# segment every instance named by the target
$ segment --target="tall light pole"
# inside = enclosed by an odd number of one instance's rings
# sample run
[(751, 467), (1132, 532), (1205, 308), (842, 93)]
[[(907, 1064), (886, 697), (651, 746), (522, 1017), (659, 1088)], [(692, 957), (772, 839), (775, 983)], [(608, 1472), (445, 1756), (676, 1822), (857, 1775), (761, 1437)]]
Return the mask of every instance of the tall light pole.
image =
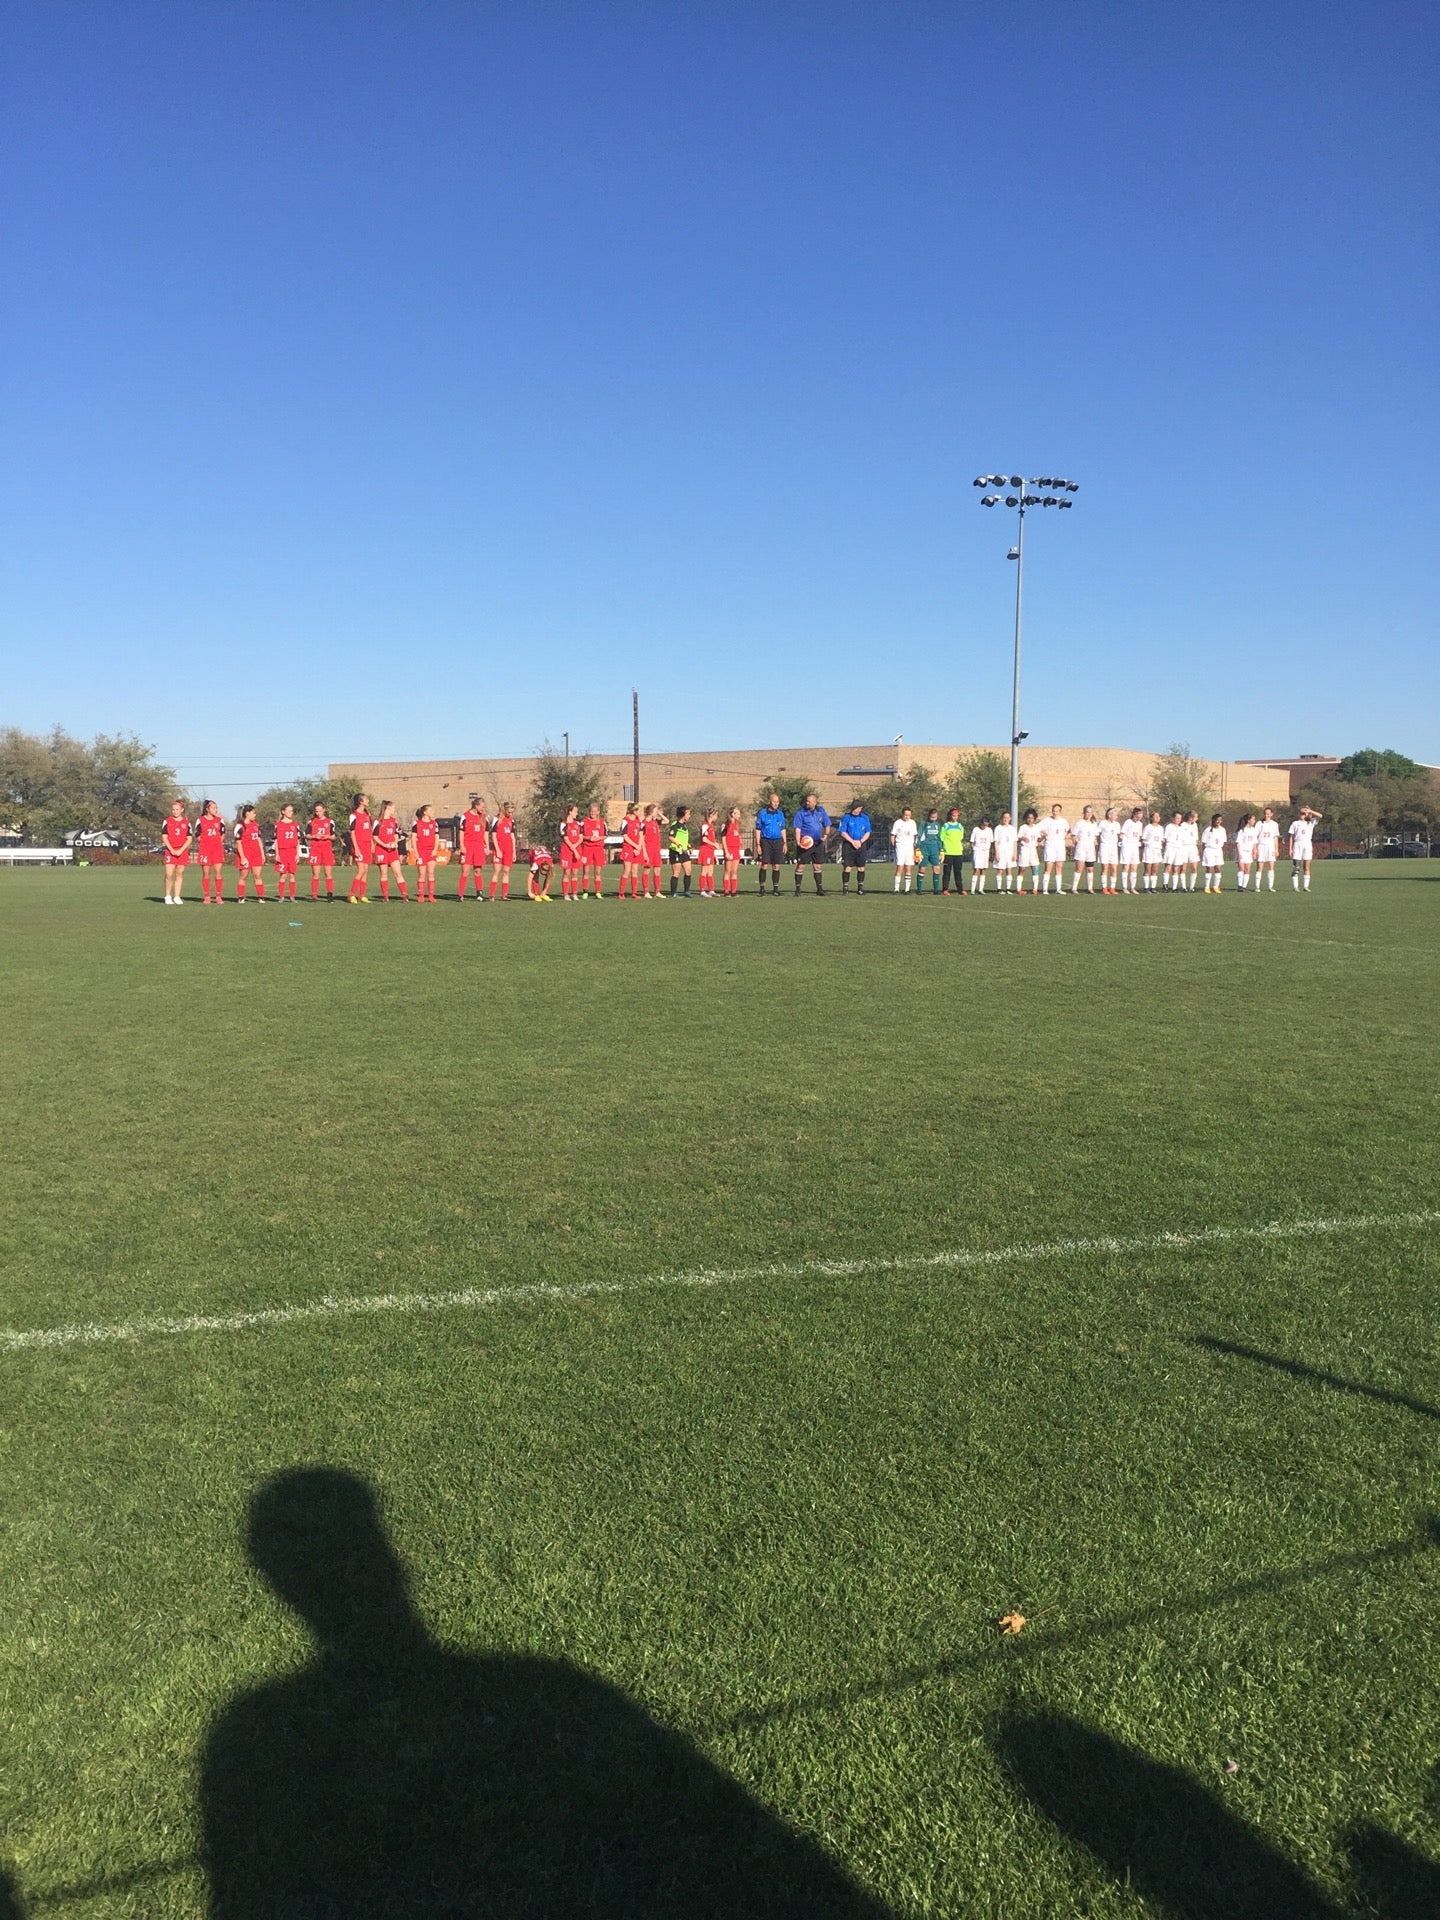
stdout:
[(1017, 564), (1012, 705), (1010, 811), (1012, 823), (1018, 818), (1019, 747), (1027, 735), (1020, 729), (1020, 674), (1022, 627), (1024, 519), (1028, 508), (1070, 508), (1074, 502), (1066, 496), (1078, 492), (1078, 483), (1056, 477), (1027, 478), (995, 474), (978, 476), (972, 484), (979, 489), (1010, 489), (1009, 493), (985, 492), (980, 503), (988, 509), (1002, 503), (1018, 513), (1017, 544), (1009, 550), (1008, 558)]

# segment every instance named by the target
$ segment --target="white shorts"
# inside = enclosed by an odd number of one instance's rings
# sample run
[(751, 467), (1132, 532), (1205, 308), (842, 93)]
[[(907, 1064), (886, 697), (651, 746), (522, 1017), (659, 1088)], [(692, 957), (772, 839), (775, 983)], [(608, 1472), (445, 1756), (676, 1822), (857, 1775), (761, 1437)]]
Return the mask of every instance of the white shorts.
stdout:
[(1207, 857), (1203, 863), (1206, 871), (1219, 871), (1223, 869), (1224, 863), (1223, 858), (1215, 858)]
[(1001, 871), (1014, 871), (1017, 865), (1016, 857), (1002, 858), (997, 856), (994, 862), (995, 867)]

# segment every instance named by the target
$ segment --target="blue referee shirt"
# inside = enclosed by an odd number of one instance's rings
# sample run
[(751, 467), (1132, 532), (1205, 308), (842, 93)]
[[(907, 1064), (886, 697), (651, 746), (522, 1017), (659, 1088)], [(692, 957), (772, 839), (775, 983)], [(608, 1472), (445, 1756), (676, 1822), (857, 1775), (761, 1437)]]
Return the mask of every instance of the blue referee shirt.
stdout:
[(778, 840), (784, 835), (787, 823), (785, 813), (779, 809), (762, 808), (757, 812), (755, 825), (757, 831), (762, 839)]
[(840, 828), (842, 835), (856, 843), (861, 842), (871, 831), (871, 822), (868, 816), (862, 811), (848, 813), (841, 819)]
[(796, 836), (807, 836), (819, 843), (831, 824), (830, 816), (823, 807), (808, 809), (802, 807), (795, 815), (793, 825)]

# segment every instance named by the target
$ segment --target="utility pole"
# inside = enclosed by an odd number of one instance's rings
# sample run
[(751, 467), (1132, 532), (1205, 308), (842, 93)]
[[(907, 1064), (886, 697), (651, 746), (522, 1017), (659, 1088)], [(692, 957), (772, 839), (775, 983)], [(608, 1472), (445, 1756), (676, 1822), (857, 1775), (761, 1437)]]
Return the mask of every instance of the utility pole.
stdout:
[(640, 797), (640, 740), (638, 690), (632, 690), (632, 803), (638, 807)]
[(568, 730), (563, 731), (564, 753), (564, 761), (568, 765), (570, 757), (570, 735)]

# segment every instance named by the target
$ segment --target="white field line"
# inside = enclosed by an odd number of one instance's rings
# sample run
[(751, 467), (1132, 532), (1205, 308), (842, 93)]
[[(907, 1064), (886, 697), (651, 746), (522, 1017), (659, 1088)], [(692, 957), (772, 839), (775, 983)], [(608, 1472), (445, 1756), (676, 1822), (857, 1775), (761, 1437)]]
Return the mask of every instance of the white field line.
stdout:
[(353, 1296), (327, 1295), (305, 1303), (233, 1313), (140, 1318), (118, 1323), (81, 1323), (31, 1330), (0, 1330), (0, 1352), (138, 1341), (189, 1334), (223, 1334), (327, 1319), (395, 1313), (405, 1315), (481, 1309), (538, 1302), (566, 1302), (668, 1288), (706, 1289), (776, 1280), (838, 1279), (929, 1272), (951, 1272), (1060, 1260), (1093, 1254), (1112, 1255), (1180, 1251), (1216, 1244), (1294, 1240), (1337, 1235), (1429, 1228), (1440, 1224), (1440, 1210), (1308, 1219), (1144, 1235), (1072, 1238), (987, 1249), (962, 1249), (888, 1258), (779, 1263), (736, 1269), (700, 1269), (615, 1281), (521, 1284), (509, 1287)]

